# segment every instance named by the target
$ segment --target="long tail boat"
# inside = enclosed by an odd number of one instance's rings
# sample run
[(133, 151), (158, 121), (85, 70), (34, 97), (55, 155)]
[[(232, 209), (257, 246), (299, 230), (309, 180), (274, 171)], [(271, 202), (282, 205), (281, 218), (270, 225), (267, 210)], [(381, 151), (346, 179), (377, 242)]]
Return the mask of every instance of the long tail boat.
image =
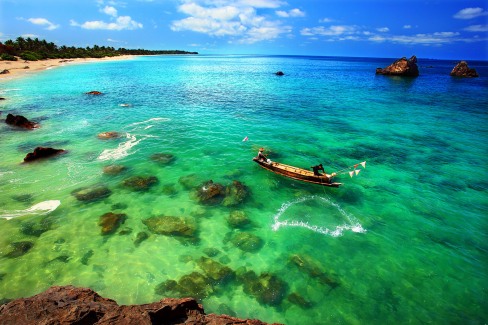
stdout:
[(325, 174), (318, 176), (311, 171), (304, 169), (272, 161), (267, 161), (254, 157), (253, 160), (265, 169), (266, 169), (280, 175), (297, 180), (311, 183), (324, 186), (334, 187), (338, 187), (342, 185), (342, 183), (332, 182), (333, 175)]

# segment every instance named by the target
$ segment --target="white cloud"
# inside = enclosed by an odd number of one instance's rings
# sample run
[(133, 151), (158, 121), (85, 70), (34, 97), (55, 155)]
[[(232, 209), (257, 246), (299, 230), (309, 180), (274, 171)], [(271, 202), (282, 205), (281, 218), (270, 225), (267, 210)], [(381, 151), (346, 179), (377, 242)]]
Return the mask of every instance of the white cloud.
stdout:
[(281, 17), (285, 18), (292, 17), (304, 17), (305, 15), (306, 14), (299, 9), (295, 8), (287, 12), (288, 11), (276, 11), (276, 14)]
[(410, 29), (413, 27), (410, 25), (404, 25), (403, 28), (406, 29)]
[(301, 30), (301, 34), (305, 36), (312, 36), (316, 35), (325, 36), (336, 36), (350, 34), (348, 35), (353, 34), (358, 32), (358, 28), (355, 26), (349, 25), (332, 25), (334, 26), (326, 27), (328, 28), (322, 26), (311, 28), (305, 28)]
[(456, 13), (453, 17), (457, 19), (470, 19), (482, 16), (484, 16), (488, 15), (488, 12), (483, 9), (479, 7), (475, 7), (477, 8), (467, 8), (463, 9)]
[(73, 20), (70, 21), (71, 26), (75, 26), (91, 30), (134, 30), (139, 28), (143, 28), (142, 24), (132, 20), (130, 16), (120, 16), (113, 22), (108, 23), (103, 21), (88, 21), (82, 24), (77, 23)]
[[(280, 21), (271, 20), (266, 16), (259, 15), (257, 10), (262, 8), (269, 9), (274, 9), (285, 3), (275, 0), (201, 0), (191, 1), (180, 0), (182, 4), (178, 7), (178, 11), (188, 16), (182, 19), (173, 21), (170, 27), (174, 31), (191, 31), (219, 37), (228, 36), (232, 37), (231, 42), (251, 44), (262, 41), (271, 40), (277, 38), (282, 34), (291, 32), (291, 27), (282, 25)], [(302, 13), (290, 9), (289, 13), (296, 15)]]
[(464, 29), (465, 31), (474, 32), (488, 32), (488, 25), (472, 25), (470, 26), (469, 26)]
[(105, 6), (101, 11), (106, 14), (113, 17), (117, 17), (117, 9), (115, 7), (111, 6)]
[(323, 18), (319, 20), (319, 23), (328, 23), (333, 22), (333, 19), (329, 18)]
[(42, 26), (46, 26), (46, 28), (44, 29), (51, 30), (58, 29), (59, 25), (57, 25), (44, 18), (30, 18), (26, 20), (30, 22), (33, 24)]
[(387, 27), (383, 27), (375, 29), (379, 32), (384, 33), (389, 32), (389, 28)]

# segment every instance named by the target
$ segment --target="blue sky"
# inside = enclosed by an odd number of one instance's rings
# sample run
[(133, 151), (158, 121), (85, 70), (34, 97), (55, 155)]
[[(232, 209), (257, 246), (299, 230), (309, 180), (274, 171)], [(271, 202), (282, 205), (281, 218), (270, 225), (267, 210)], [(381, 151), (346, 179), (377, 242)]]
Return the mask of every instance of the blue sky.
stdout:
[(59, 45), (87, 46), (100, 45), (119, 47), (169, 50), (174, 49), (196, 51), (202, 54), (263, 54), (347, 56), (397, 58), (414, 55), (420, 58), (483, 60), (488, 60), (488, 1), (454, 0), (377, 0), (373, 1), (363, 0), (0, 0), (0, 41), (22, 36), (49, 40)]

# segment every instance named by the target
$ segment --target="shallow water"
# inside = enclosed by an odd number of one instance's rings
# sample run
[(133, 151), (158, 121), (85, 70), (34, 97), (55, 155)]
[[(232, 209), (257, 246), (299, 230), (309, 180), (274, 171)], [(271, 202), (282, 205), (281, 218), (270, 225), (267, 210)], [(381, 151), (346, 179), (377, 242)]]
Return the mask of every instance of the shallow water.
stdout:
[[(0, 218), (0, 299), (34, 295), (53, 285), (71, 284), (91, 288), (121, 304), (149, 303), (167, 296), (197, 296), (207, 311), (288, 324), (363, 323), (485, 323), (487, 319), (487, 223), (488, 63), (468, 62), (482, 77), (474, 79), (454, 79), (448, 75), (456, 62), (419, 59), (421, 76), (415, 79), (375, 76), (375, 68), (388, 66), (394, 59), (361, 59), (320, 57), (214, 56), (147, 56), (130, 60), (68, 66), (0, 83), (2, 120), (11, 112), (41, 123), (39, 130), (22, 131), (0, 124), (0, 215), (11, 219)], [(345, 184), (339, 188), (327, 188), (286, 179), (262, 169), (250, 159), (264, 146), (273, 160), (305, 168), (322, 162), (328, 173), (346, 168), (336, 180)], [(229, 196), (221, 202), (206, 204), (198, 201), (195, 194), (208, 179), (231, 189), (235, 179), (249, 191), (241, 200)], [(183, 217), (194, 231), (192, 237), (151, 233), (146, 219), (157, 216)], [(67, 149), (66, 155), (30, 164), (21, 164), (23, 157), (39, 145)], [(108, 212), (125, 215), (125, 222), (110, 234), (101, 234), (100, 217)], [(97, 184), (111, 191), (89, 202), (78, 200), (71, 192)], [(146, 190), (135, 191), (123, 183), (132, 176), (156, 177), (158, 181)], [(250, 222), (236, 229), (227, 219), (235, 212), (244, 214)], [(59, 199), (60, 207), (27, 210), (36, 204)], [(103, 167), (114, 164), (126, 167), (119, 175), (104, 174)], [(366, 161), (357, 176), (350, 177), (346, 167)], [(99, 140), (98, 133), (118, 131), (120, 139)], [(179, 281), (179, 286), (170, 290), (167, 280)], [(93, 89), (103, 92), (102, 96), (85, 95)], [(186, 274), (202, 282), (187, 283)], [(280, 78), (273, 73), (280, 69), (286, 73)], [(222, 276), (216, 278), (209, 268)]]

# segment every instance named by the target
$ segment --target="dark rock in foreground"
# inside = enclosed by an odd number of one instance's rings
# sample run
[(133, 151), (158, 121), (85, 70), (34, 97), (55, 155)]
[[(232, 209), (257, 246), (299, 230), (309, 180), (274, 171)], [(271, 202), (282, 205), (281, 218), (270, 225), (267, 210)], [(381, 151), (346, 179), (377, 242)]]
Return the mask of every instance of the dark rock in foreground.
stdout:
[(96, 324), (100, 325), (131, 324), (145, 325), (154, 324), (199, 324), (230, 325), (234, 324), (253, 325), (263, 325), (267, 324), (257, 320), (244, 320), (225, 315), (205, 314), (203, 307), (195, 299), (189, 298), (178, 299), (166, 298), (154, 303), (139, 305), (119, 305), (113, 300), (102, 297), (92, 290), (87, 288), (78, 288), (71, 286), (54, 286), (43, 292), (30, 298), (20, 298), (0, 306), (0, 324), (21, 324), (25, 325), (44, 324)]
[(6, 124), (12, 125), (15, 126), (26, 129), (33, 129), (38, 127), (38, 124), (34, 122), (30, 121), (22, 115), (18, 115), (8, 114), (6, 120), (5, 119)]
[(61, 149), (56, 149), (48, 147), (36, 147), (32, 153), (28, 153), (24, 158), (24, 162), (31, 162), (40, 159), (44, 158), (48, 158), (65, 152), (65, 150)]
[(467, 62), (465, 61), (460, 61), (453, 69), (450, 74), (451, 76), (458, 77), (465, 77), (470, 78), (475, 77), (479, 77), (479, 76), (475, 69), (469, 68)]
[(389, 66), (385, 68), (376, 68), (376, 74), (387, 75), (398, 76), (402, 76), (415, 77), (419, 76), (419, 72), (417, 64), (417, 60), (416, 56), (413, 56), (408, 60), (404, 57), (396, 61)]

